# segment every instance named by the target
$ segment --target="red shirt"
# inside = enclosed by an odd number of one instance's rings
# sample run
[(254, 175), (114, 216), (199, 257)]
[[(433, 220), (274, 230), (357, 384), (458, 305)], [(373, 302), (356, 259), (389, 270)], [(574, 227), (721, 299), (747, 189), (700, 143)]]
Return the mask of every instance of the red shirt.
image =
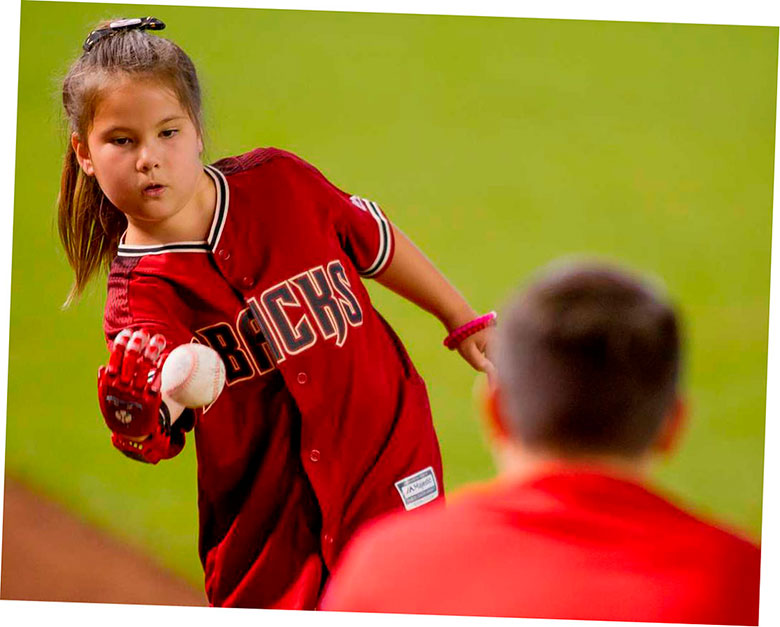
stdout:
[(758, 546), (690, 515), (637, 484), (593, 472), (565, 469), (524, 482), (497, 483), (450, 498), (447, 504), (401, 518), (390, 516), (367, 526), (348, 547), (325, 592), (322, 609), (337, 610), (574, 619), (757, 625), (760, 553)]
[(293, 155), (276, 149), (260, 149), (205, 167), (217, 186), (217, 208), (207, 240), (154, 247), (121, 245), (110, 273), (104, 328), (109, 342), (124, 327), (143, 327), (163, 334), (175, 345), (197, 340), (220, 352), (227, 369), (227, 386), (215, 403), (200, 414), (195, 429), (198, 466), (200, 549), (209, 600), (219, 606), (313, 608), (322, 580), (353, 531), (367, 519), (394, 509), (413, 508), (442, 495), (441, 459), (424, 384), (395, 333), (373, 308), (360, 278), (375, 276), (387, 267), (394, 253), (392, 229), (378, 205), (338, 190), (314, 168)]

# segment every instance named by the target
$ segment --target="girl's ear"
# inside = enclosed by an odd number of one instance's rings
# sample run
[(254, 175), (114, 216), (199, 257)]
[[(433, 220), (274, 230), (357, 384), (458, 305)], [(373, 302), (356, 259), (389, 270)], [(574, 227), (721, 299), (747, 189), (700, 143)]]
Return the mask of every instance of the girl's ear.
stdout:
[(71, 144), (74, 150), (79, 165), (86, 175), (90, 176), (94, 176), (94, 168), (86, 143), (82, 142), (77, 134), (74, 132), (71, 137)]
[(203, 154), (204, 147), (202, 138), (200, 134), (198, 134), (198, 137), (197, 142), (199, 154)]

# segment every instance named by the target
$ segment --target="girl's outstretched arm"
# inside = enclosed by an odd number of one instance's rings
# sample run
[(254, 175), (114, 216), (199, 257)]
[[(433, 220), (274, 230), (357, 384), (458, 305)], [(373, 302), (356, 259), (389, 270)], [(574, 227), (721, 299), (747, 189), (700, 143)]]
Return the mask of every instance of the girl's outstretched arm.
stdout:
[[(414, 243), (396, 226), (392, 225), (395, 242), (395, 253), (388, 266), (376, 279), (379, 283), (437, 317), (446, 328), (450, 332), (476, 318), (477, 314), (460, 293), (443, 275)], [(485, 355), (486, 345), (491, 329), (486, 328), (464, 339), (457, 348), (461, 355), (476, 370), (492, 373), (493, 367)]]

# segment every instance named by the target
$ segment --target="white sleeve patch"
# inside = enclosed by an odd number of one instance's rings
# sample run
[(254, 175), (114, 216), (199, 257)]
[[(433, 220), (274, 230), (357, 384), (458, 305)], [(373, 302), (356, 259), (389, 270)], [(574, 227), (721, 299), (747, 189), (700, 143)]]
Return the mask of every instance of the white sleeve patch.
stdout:
[(350, 202), (362, 210), (368, 212), (377, 222), (379, 233), (379, 243), (376, 257), (368, 267), (358, 269), (361, 276), (369, 278), (379, 273), (385, 266), (389, 260), (391, 248), (391, 227), (389, 222), (377, 204), (367, 199), (354, 195), (350, 197)]
[(403, 502), (405, 509), (408, 511), (425, 504), (437, 498), (439, 494), (439, 490), (435, 474), (432, 467), (430, 466), (416, 473), (398, 481), (394, 484)]

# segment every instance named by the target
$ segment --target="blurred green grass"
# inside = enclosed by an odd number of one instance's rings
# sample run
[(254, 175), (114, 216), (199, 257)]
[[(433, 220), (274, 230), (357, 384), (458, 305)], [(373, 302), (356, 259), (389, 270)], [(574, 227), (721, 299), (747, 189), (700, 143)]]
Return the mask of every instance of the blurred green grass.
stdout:
[[(7, 472), (49, 494), (90, 521), (140, 547), (198, 585), (202, 578), (196, 552), (196, 470), (192, 446), (176, 459), (152, 468), (128, 461), (111, 448), (95, 399), (95, 371), (105, 357), (101, 326), (104, 283), (98, 280), (78, 306), (60, 311), (71, 277), (57, 240), (54, 208), (66, 136), (59, 108), (59, 82), (93, 24), (106, 17), (156, 15), (169, 25), (164, 33), (191, 54), (203, 80), (209, 161), (266, 144), (287, 148), (315, 164), (340, 187), (378, 201), (480, 311), (495, 308), (539, 266), (564, 254), (600, 255), (662, 278), (685, 316), (687, 332), (686, 388), (693, 412), (679, 455), (659, 466), (655, 478), (664, 489), (759, 538), (760, 534), (778, 32), (776, 28), (147, 6), (24, 2), (22, 8), (6, 450)], [(473, 372), (440, 345), (443, 331), (434, 319), (376, 285), (369, 286), (376, 306), (398, 331), (427, 382), (443, 452), (447, 487), (490, 476), (493, 470), (472, 402)]]

